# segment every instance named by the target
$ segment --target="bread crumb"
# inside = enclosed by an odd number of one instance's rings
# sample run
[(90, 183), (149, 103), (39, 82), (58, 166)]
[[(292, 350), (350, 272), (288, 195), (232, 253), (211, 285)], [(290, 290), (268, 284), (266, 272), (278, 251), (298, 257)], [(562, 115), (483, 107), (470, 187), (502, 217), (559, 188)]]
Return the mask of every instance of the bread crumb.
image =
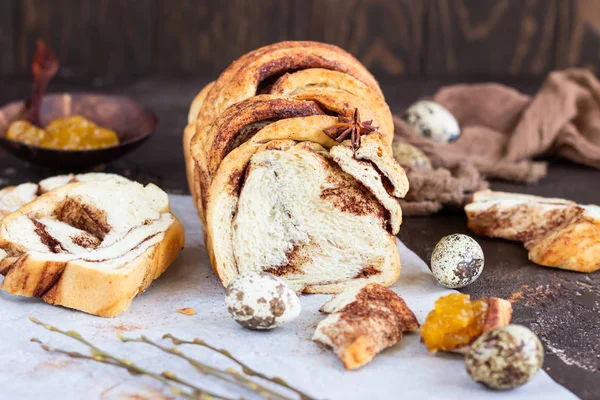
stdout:
[(111, 323), (107, 324), (101, 323), (103, 324), (95, 324), (94, 326), (97, 332), (129, 332), (144, 329), (144, 327), (134, 323)]
[(192, 308), (180, 308), (182, 309), (178, 309), (177, 312), (186, 315), (191, 316), (196, 314), (196, 311)]

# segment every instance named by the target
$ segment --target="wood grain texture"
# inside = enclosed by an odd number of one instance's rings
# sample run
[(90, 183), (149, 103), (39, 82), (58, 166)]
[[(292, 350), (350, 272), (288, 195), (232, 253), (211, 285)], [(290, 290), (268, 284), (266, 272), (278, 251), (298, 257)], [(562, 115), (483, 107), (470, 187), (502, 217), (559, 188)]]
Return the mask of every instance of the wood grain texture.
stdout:
[(428, 0), (428, 41), (424, 73), (428, 74), (441, 75), (465, 75), (540, 76), (554, 67), (555, 41), (558, 7), (562, 0), (524, 0), (520, 1), (504, 0), (493, 1), (469, 0)]
[(13, 22), (13, 0), (0, 1), (0, 75), (7, 75), (13, 73), (14, 71)]
[(257, 1), (251, 0), (214, 1), (178, 0), (167, 1), (155, 0), (153, 4), (155, 8), (157, 17), (155, 22), (156, 38), (156, 69), (161, 72), (172, 72), (218, 74), (234, 60), (243, 54), (256, 48), (272, 43), (290, 39), (293, 5), (292, 1), (268, 0)]
[(559, 2), (559, 12), (557, 46), (557, 57), (556, 64), (558, 68), (565, 68), (571, 66), (578, 66), (588, 68), (596, 73), (600, 72), (600, 53), (598, 49), (600, 45), (600, 1), (594, 0), (574, 0), (572, 1), (563, 1)]
[(378, 75), (394, 76), (420, 73), (423, 43), (422, 36), (426, 2), (422, 1), (404, 0), (395, 1), (381, 0), (364, 1), (358, 0), (314, 0), (308, 1), (298, 0), (296, 4), (294, 37), (298, 39), (308, 39), (335, 44), (347, 50), (357, 57), (372, 71)]
[(68, 76), (109, 77), (116, 75), (142, 74), (152, 72), (152, 12), (150, 0), (123, 1), (117, 0), (23, 0), (18, 3), (20, 8), (16, 44), (16, 72), (23, 74), (27, 72), (34, 52), (36, 39), (41, 38), (52, 44), (61, 61), (61, 73)]
[(381, 79), (403, 76), (456, 76), (489, 79), (514, 76), (543, 76), (552, 69), (580, 65), (600, 72), (600, 0), (226, 0), (0, 0), (0, 75), (28, 74), (37, 38), (47, 39), (56, 48), (63, 65), (60, 73), (64, 77), (100, 78), (97, 83), (111, 82), (117, 78), (159, 73), (216, 76), (234, 59), (255, 48), (283, 40), (312, 40), (333, 43), (351, 52)]

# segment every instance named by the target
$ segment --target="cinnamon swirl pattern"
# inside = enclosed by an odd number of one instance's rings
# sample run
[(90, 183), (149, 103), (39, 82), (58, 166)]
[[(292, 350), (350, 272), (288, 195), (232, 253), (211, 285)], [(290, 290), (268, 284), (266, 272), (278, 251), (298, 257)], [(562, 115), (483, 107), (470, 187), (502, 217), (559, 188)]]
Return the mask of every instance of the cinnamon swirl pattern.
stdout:
[(391, 157), (393, 126), (391, 114), (376, 80), (354, 57), (335, 46), (312, 42), (282, 42), (255, 50), (234, 61), (217, 80), (204, 87), (192, 102), (184, 135), (184, 148), (189, 185), (205, 232), (205, 241), (214, 271), (225, 286), (239, 273), (248, 270), (266, 271), (282, 277), (295, 291), (313, 293), (337, 293), (353, 281), (375, 282), (390, 286), (400, 274), (400, 262), (394, 235), (398, 233), (402, 218), (398, 199), (404, 197), (409, 187), (404, 171)]

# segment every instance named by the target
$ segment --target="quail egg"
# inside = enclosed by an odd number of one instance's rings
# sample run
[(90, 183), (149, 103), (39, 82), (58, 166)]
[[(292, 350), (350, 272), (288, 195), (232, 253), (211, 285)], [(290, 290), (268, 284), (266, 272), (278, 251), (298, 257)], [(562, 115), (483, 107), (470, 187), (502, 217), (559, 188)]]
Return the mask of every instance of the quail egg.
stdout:
[(522, 385), (529, 381), (542, 367), (544, 358), (544, 352), (542, 344), (539, 339), (532, 331), (525, 327), (517, 325), (509, 325), (494, 329), (485, 333), (474, 342), (466, 356), (465, 361), (468, 374), (475, 381), (483, 384), (491, 389), (504, 390), (511, 389)]
[(261, 330), (272, 329), (295, 319), (299, 316), (301, 309), (301, 304), (297, 295), (279, 278), (269, 273), (250, 271), (241, 274), (231, 281), (226, 290), (226, 300), (227, 310), (234, 320), (247, 329)]
[(454, 141), (460, 136), (460, 128), (458, 123), (454, 116), (445, 108), (436, 102), (428, 101), (419, 101), (410, 106), (403, 115), (403, 118), (417, 135), (430, 139), (435, 142), (444, 144)]
[(448, 288), (459, 288), (464, 287), (474, 282), (480, 275), (484, 267), (484, 254), (479, 244), (472, 238), (466, 235), (460, 234), (452, 234), (442, 238), (437, 244), (434, 249), (431, 258), (431, 265), (432, 273), (439, 283)]
[(394, 157), (399, 164), (406, 166), (419, 167), (432, 169), (431, 163), (428, 157), (420, 150), (416, 147), (407, 143), (397, 141), (393, 141), (392, 148)]

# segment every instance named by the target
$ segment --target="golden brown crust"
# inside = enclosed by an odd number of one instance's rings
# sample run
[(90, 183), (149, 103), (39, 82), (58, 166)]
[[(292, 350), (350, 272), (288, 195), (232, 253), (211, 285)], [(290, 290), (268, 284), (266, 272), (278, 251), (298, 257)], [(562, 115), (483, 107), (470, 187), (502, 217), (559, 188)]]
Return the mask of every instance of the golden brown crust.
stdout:
[[(208, 154), (207, 163), (209, 175), (213, 175), (224, 157), (232, 150), (252, 137), (262, 126), (254, 132), (251, 125), (265, 121), (274, 121), (290, 118), (316, 115), (320, 115), (324, 113), (315, 102), (276, 98), (268, 95), (260, 95), (237, 104), (235, 108), (230, 108), (222, 114), (212, 126), (208, 133), (206, 140), (211, 150)], [(251, 128), (247, 131), (241, 132), (246, 128)]]
[(101, 269), (85, 267), (76, 263), (60, 262), (53, 262), (31, 258), (26, 254), (16, 259), (10, 267), (5, 268), (6, 275), (0, 289), (12, 294), (31, 297), (38, 297), (47, 303), (66, 307), (102, 317), (115, 317), (128, 308), (134, 297), (148, 288), (154, 279), (158, 278), (175, 259), (183, 247), (184, 239), (183, 226), (176, 220), (164, 234), (164, 239), (152, 246), (128, 265), (129, 274), (109, 279)]
[(208, 124), (217, 116), (231, 105), (255, 95), (259, 88), (259, 84), (267, 78), (291, 71), (312, 68), (323, 68), (339, 71), (354, 76), (382, 95), (381, 89), (371, 74), (352, 56), (336, 46), (315, 42), (299, 42), (282, 42), (263, 47), (244, 55), (229, 66), (221, 75), (209, 92), (205, 102), (209, 106), (201, 108), (198, 118)]
[[(389, 107), (380, 93), (354, 77), (340, 72), (322, 69), (308, 69), (284, 75), (276, 81), (270, 92), (273, 95), (294, 97), (300, 99), (310, 98), (319, 101), (328, 110), (340, 112), (343, 108), (352, 110), (355, 108), (372, 110), (373, 116), (364, 114), (362, 120), (375, 119), (373, 125), (378, 126), (378, 130), (384, 137), (384, 143), (389, 146), (393, 139), (394, 126)], [(343, 101), (338, 101), (330, 104), (318, 98), (323, 88), (329, 88), (328, 92), (338, 100), (337, 94), (346, 93)], [(352, 104), (355, 100), (360, 98), (361, 102)]]
[(195, 165), (192, 157), (190, 145), (193, 137), (196, 133), (196, 119), (200, 109), (209, 91), (215, 83), (211, 82), (204, 87), (193, 100), (188, 116), (188, 124), (185, 129), (183, 138), (184, 158), (186, 167), (186, 171), (189, 188), (193, 198), (200, 198), (200, 186), (193, 183), (196, 182), (195, 173)]
[(214, 81), (207, 84), (196, 96), (193, 100), (188, 114), (188, 124), (193, 123), (195, 124), (201, 107), (205, 100), (209, 92), (212, 88), (215, 82)]

